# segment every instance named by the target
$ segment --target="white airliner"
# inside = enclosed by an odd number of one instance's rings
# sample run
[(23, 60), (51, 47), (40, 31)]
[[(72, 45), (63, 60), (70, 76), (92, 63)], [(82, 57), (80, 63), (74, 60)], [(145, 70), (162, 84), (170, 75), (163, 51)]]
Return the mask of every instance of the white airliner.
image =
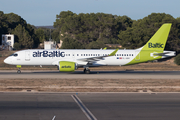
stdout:
[(54, 50), (38, 49), (24, 50), (16, 52), (4, 60), (5, 63), (13, 65), (17, 65), (18, 69), (17, 73), (21, 73), (20, 69), (22, 64), (23, 65), (41, 65), (39, 66), (48, 65), (53, 65), (58, 66), (59, 71), (70, 72), (74, 71), (80, 67), (84, 67), (84, 73), (90, 73), (89, 67), (100, 66), (109, 66), (107, 65), (115, 66), (130, 65), (144, 62), (151, 61), (163, 58), (175, 56), (176, 55), (175, 51), (164, 51), (169, 32), (171, 27), (171, 23), (166, 23), (161, 26), (161, 27), (146, 44), (142, 47), (138, 49), (130, 50), (104, 50), (78, 49), (80, 50), (74, 49), (58, 49)]

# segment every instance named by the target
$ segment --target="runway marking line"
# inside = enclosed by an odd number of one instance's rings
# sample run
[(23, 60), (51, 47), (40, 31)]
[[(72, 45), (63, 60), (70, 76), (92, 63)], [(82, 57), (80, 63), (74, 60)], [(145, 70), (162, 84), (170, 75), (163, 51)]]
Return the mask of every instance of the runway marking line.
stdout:
[(97, 119), (90, 111), (83, 103), (76, 95), (71, 95), (71, 96), (81, 109), (86, 116), (89, 120), (97, 120)]
[(55, 115), (52, 120), (55, 120), (55, 116), (56, 117)]

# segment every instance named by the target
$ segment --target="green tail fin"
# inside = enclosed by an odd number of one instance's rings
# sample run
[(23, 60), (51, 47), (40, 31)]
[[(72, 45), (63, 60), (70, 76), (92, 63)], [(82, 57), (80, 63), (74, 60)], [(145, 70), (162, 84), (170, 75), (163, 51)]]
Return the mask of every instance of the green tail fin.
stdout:
[(142, 50), (156, 50), (163, 51), (165, 47), (166, 43), (170, 30), (172, 24), (170, 23), (165, 23), (167, 24), (163, 24), (159, 29), (147, 43), (143, 46)]

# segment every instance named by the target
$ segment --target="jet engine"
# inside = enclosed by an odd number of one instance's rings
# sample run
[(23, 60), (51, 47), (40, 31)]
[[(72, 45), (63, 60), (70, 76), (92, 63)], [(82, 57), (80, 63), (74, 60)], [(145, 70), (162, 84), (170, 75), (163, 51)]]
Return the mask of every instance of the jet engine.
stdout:
[(59, 71), (66, 72), (72, 72), (77, 69), (77, 64), (74, 62), (64, 61), (60, 61), (59, 64)]

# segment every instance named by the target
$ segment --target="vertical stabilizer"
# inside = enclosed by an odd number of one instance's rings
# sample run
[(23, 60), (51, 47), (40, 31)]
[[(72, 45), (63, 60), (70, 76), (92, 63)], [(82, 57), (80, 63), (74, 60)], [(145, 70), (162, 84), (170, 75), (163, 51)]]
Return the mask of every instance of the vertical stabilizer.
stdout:
[(165, 53), (163, 52), (165, 47), (166, 43), (170, 30), (172, 24), (170, 23), (165, 23), (167, 24), (163, 24), (158, 30), (146, 44), (142, 47), (138, 49), (136, 49), (135, 54), (135, 58), (127, 64), (126, 65), (136, 64), (139, 63), (149, 61), (160, 59), (162, 58), (161, 54)]
[(142, 50), (156, 50), (163, 51), (165, 47), (166, 43), (170, 30), (172, 24), (170, 23), (165, 23), (167, 24), (163, 24), (153, 36), (143, 47)]

